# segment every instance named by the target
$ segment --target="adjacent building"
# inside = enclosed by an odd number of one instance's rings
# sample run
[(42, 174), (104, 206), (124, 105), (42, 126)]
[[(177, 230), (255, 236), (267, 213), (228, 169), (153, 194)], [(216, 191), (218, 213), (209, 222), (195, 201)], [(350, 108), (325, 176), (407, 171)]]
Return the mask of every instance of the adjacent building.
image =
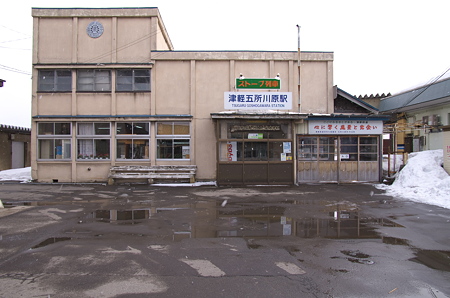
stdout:
[(446, 78), (382, 99), (380, 103), (380, 112), (391, 116), (391, 120), (386, 125), (386, 129), (391, 135), (391, 143), (389, 146), (394, 149), (390, 152), (403, 152), (407, 153), (428, 150), (444, 149), (444, 156), (445, 168), (450, 174), (450, 78)]
[(31, 163), (30, 159), (30, 155), (31, 148), (30, 144), (31, 138), (31, 130), (28, 128), (19, 127), (15, 126), (0, 124), (0, 171), (4, 170), (20, 168), (29, 167)]
[(33, 47), (32, 135), (32, 178), (42, 182), (85, 182), (106, 181), (111, 167), (119, 165), (197, 165), (196, 180), (216, 181), (221, 185), (238, 184), (293, 184), (307, 182), (321, 182), (380, 181), (381, 138), (385, 116), (378, 115), (378, 110), (333, 85), (333, 53), (291, 51), (279, 52), (257, 51), (175, 51), (157, 8), (58, 9), (32, 8), (34, 32)]

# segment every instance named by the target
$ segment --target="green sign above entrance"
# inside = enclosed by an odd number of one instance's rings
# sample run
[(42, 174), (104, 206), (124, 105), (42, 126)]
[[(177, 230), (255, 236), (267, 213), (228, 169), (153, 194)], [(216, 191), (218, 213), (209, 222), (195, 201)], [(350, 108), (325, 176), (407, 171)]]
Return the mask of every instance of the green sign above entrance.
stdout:
[(280, 85), (281, 85), (280, 79), (274, 79), (236, 79), (236, 89), (280, 89)]

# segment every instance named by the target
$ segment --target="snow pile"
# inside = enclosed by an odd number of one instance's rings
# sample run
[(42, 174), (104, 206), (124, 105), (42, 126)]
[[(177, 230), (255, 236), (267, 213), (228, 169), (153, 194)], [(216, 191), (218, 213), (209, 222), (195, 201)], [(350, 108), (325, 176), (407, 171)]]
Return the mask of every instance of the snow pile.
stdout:
[(418, 202), (439, 206), (450, 209), (450, 177), (442, 167), (443, 161), (443, 150), (433, 150), (411, 153), (405, 167), (401, 170), (393, 184), (391, 186), (379, 185), (378, 188), (386, 190), (387, 195), (403, 198)]
[(26, 167), (28, 168), (23, 168), (7, 170), (0, 171), (0, 181), (11, 181), (30, 182), (31, 180), (31, 167)]
[(403, 159), (403, 155), (393, 154), (389, 155), (383, 155), (383, 170), (387, 172), (397, 172), (404, 163)]

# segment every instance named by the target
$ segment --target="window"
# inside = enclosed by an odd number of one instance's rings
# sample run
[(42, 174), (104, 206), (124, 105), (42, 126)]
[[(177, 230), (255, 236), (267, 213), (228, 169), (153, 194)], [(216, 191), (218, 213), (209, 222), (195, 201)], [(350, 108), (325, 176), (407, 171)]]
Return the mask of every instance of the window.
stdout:
[(64, 123), (46, 123), (38, 123), (38, 159), (55, 160), (55, 159), (62, 160), (71, 160), (71, 123), (66, 122)]
[(158, 122), (157, 125), (157, 159), (190, 159), (190, 127), (189, 123), (177, 122)]
[(149, 159), (149, 139), (150, 135), (149, 124), (148, 122), (121, 122), (116, 124), (116, 139), (117, 137), (116, 145), (117, 159)]
[(89, 70), (77, 70), (77, 91), (86, 92), (92, 92), (111, 91), (111, 74), (110, 70), (96, 70), (98, 69), (93, 70), (87, 69)]
[(125, 69), (121, 70), (117, 70), (116, 75), (117, 73), (116, 82), (116, 91), (129, 91), (127, 92), (135, 91), (133, 92), (140, 91), (150, 91), (150, 70), (140, 69)]
[(71, 92), (72, 88), (72, 74), (70, 70), (39, 70), (38, 85), (38, 92)]
[(110, 159), (110, 123), (103, 123), (78, 123), (77, 128), (77, 159)]

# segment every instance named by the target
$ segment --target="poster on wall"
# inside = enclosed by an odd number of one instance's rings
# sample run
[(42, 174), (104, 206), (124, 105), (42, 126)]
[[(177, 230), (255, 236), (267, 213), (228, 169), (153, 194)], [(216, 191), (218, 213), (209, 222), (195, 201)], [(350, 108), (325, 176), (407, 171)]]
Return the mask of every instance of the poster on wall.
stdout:
[(237, 157), (236, 152), (237, 142), (235, 141), (231, 141), (233, 142), (227, 142), (227, 160), (230, 161), (237, 161)]
[(224, 108), (232, 110), (291, 110), (293, 105), (292, 104), (292, 92), (224, 92)]
[(380, 120), (311, 120), (308, 122), (309, 134), (336, 134), (343, 135), (341, 134), (358, 135), (381, 135), (383, 132), (383, 122)]

